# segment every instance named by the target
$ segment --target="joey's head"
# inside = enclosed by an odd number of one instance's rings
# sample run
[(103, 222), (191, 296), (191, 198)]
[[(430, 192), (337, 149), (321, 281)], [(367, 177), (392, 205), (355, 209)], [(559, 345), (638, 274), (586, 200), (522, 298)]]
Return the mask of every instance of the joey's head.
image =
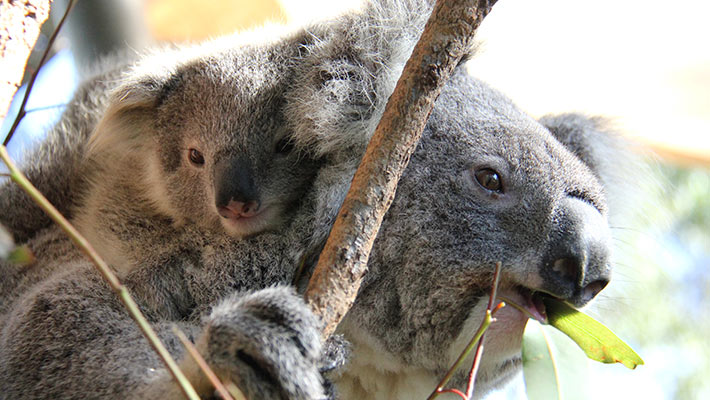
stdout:
[(200, 54), (174, 63), (160, 71), (133, 77), (115, 92), (114, 103), (92, 138), (91, 149), (94, 160), (111, 160), (121, 171), (131, 171), (134, 178), (139, 180), (141, 198), (154, 213), (169, 217), (178, 225), (185, 223), (240, 238), (278, 227), (284, 220), (284, 213), (299, 199), (316, 168), (314, 160), (295, 150), (284, 122), (282, 109), (287, 63), (274, 62), (280, 49), (266, 47), (261, 49), (241, 48)]
[[(499, 293), (540, 318), (545, 314), (540, 295), (554, 296), (579, 307), (585, 305), (605, 287), (610, 278), (610, 238), (604, 189), (595, 175), (594, 165), (586, 164), (543, 126), (516, 108), (508, 99), (460, 70), (438, 99), (421, 141), (399, 184), (394, 202), (386, 216), (374, 246), (368, 273), (359, 296), (343, 327), (357, 343), (376, 343), (376, 348), (384, 349), (410, 367), (421, 367), (439, 374), (446, 370), (475, 332), (484, 315), (496, 262), (503, 263)], [(497, 314), (498, 319), (489, 332), (477, 386), (482, 394), (508, 379), (521, 368), (520, 350), (522, 335), (528, 316), (512, 307), (506, 307)]]

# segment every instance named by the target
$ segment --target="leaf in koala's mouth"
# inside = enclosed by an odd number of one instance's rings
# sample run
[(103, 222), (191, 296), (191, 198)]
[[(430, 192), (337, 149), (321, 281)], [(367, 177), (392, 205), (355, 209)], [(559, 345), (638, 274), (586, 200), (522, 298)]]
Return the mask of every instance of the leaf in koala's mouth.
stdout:
[(638, 365), (643, 365), (644, 363), (640, 356), (629, 346), (604, 325), (562, 301), (548, 296), (542, 297), (547, 313), (549, 324), (569, 336), (585, 353), (591, 359), (605, 363), (621, 363), (628, 368), (633, 369)]
[(561, 300), (539, 292), (535, 292), (522, 287), (517, 290), (516, 296), (500, 296), (507, 304), (517, 309), (527, 316), (544, 324), (550, 325), (564, 333), (574, 341), (584, 352), (591, 359), (605, 363), (621, 363), (631, 369), (644, 363), (638, 354), (604, 325)]

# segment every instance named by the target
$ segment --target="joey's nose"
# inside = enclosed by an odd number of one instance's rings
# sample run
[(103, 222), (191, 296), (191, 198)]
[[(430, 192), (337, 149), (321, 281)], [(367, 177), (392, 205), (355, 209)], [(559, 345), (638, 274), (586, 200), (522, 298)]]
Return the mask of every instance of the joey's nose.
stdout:
[(218, 207), (218, 211), (220, 215), (224, 218), (232, 219), (245, 218), (252, 217), (258, 214), (260, 207), (259, 202), (252, 200), (244, 202), (240, 201), (232, 200), (225, 206)]
[(606, 287), (611, 278), (611, 269), (609, 265), (610, 251), (610, 237), (607, 223), (605, 219), (594, 207), (580, 199), (569, 197), (562, 201), (556, 213), (556, 224), (549, 247), (544, 257), (541, 274), (544, 281), (545, 290), (554, 296), (559, 297), (579, 307), (587, 303)]
[(248, 159), (241, 157), (235, 157), (233, 158), (225, 158), (216, 163), (214, 172), (215, 204), (220, 215), (225, 218), (236, 218), (254, 216), (259, 210), (260, 204), (257, 187), (254, 181), (254, 176), (253, 171)]

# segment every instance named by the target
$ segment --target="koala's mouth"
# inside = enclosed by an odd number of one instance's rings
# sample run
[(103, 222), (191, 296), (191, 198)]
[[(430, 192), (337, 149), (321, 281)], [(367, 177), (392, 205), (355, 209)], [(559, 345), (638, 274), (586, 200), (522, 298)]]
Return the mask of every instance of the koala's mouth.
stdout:
[(226, 231), (236, 238), (245, 238), (269, 229), (277, 222), (279, 213), (276, 207), (264, 206), (257, 211), (247, 215), (230, 215), (226, 216), (221, 214), (221, 222)]
[(498, 298), (506, 302), (506, 304), (515, 308), (528, 317), (536, 320), (542, 323), (547, 323), (547, 314), (545, 305), (542, 298), (545, 296), (551, 297), (549, 295), (520, 286), (500, 294)]

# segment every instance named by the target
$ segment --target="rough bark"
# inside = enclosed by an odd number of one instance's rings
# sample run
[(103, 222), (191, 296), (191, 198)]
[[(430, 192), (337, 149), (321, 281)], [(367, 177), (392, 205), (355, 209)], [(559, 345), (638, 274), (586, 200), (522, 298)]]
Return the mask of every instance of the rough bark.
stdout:
[(21, 84), (26, 62), (39, 35), (41, 25), (48, 18), (50, 7), (50, 0), (0, 0), (0, 121), (5, 117), (13, 96)]
[(305, 294), (306, 299), (324, 323), (323, 337), (329, 337), (354, 301), (367, 268), (369, 254), (383, 217), (393, 200), (397, 184), (420, 138), (435, 101), (456, 66), (471, 46), (473, 35), (485, 16), (489, 13), (496, 0), (438, 0), (422, 35), (405, 67), (365, 153), (315, 270)]

